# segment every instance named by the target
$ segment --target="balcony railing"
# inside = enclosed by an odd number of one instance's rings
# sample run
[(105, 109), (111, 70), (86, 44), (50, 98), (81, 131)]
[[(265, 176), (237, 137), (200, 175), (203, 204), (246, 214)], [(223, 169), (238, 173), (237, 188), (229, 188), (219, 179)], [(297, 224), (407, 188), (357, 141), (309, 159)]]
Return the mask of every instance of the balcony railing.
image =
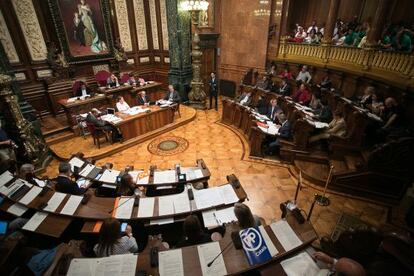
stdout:
[(371, 73), (395, 81), (399, 81), (402, 79), (395, 79), (396, 75), (401, 78), (406, 82), (408, 81), (410, 85), (414, 85), (414, 58), (413, 54), (409, 54), (397, 52), (393, 52), (370, 49), (342, 46), (317, 45), (298, 43), (293, 43), (282, 40), (279, 50), (278, 59), (286, 60), (299, 61), (309, 64), (315, 63), (338, 66), (346, 66), (348, 70), (365, 71), (362, 73)]

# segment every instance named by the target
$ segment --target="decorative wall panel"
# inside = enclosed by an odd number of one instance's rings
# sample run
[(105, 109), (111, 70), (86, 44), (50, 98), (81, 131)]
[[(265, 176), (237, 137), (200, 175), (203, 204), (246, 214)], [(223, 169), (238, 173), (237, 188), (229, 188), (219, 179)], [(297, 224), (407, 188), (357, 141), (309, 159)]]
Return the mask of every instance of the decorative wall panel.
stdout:
[(101, 65), (97, 65), (93, 66), (93, 71), (95, 76), (97, 72), (104, 70), (110, 72), (109, 65), (107, 64), (99, 64)]
[(143, 0), (134, 0), (134, 11), (136, 27), (137, 36), (138, 40), (138, 44), (139, 50), (148, 50), (147, 31), (145, 21), (145, 16), (144, 5)]
[(33, 4), (32, 0), (12, 0), (13, 5), (17, 16), (19, 21), (20, 27), (22, 29), (30, 54), (33, 61), (42, 61), (46, 59), (47, 55), (47, 51), (44, 39)]
[(114, 2), (115, 6), (117, 21), (120, 38), (123, 47), (125, 51), (129, 52), (133, 50), (132, 47), (131, 37), (130, 30), (126, 0), (115, 0)]
[(150, 10), (151, 26), (152, 31), (153, 47), (155, 50), (159, 50), (159, 44), (158, 31), (157, 20), (156, 11), (155, 0), (150, 0), (149, 3)]
[(17, 73), (15, 73), (16, 80), (20, 81), (25, 80), (26, 80), (26, 76), (25, 73), (21, 72)]
[(160, 6), (161, 18), (162, 30), (163, 46), (163, 50), (169, 50), (168, 28), (167, 21), (166, 1), (169, 1), (167, 0), (160, 0)]
[(141, 57), (139, 59), (141, 64), (142, 63), (146, 63), (150, 62), (150, 58), (148, 57)]
[(17, 63), (20, 61), (13, 42), (11, 38), (10, 33), (8, 29), (2, 13), (0, 10), (0, 40), (6, 53), (10, 63)]
[(160, 62), (160, 56), (154, 56), (154, 61), (156, 62)]
[(45, 70), (40, 70), (36, 71), (38, 77), (40, 78), (51, 77), (52, 75), (52, 70), (48, 69), (43, 69)]

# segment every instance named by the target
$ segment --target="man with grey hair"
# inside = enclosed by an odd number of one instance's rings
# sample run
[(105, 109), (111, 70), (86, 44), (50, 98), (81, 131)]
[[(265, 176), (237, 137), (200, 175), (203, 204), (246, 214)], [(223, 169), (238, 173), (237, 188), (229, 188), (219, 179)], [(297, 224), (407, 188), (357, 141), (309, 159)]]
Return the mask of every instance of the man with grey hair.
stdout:
[(100, 128), (106, 131), (111, 132), (112, 140), (112, 142), (117, 142), (121, 140), (122, 140), (122, 135), (115, 126), (100, 119), (99, 120), (100, 112), (98, 109), (94, 108), (88, 114), (86, 118), (86, 122), (93, 125), (97, 128)]
[(278, 122), (279, 120), (280, 126), (278, 132), (276, 135), (276, 139), (274, 141), (270, 142), (265, 153), (265, 154), (270, 155), (278, 154), (278, 153), (280, 149), (280, 138), (288, 139), (291, 135), (291, 126), (284, 113), (279, 113), (277, 116)]
[(38, 183), (34, 180), (35, 176), (35, 169), (34, 165), (30, 164), (31, 163), (26, 163), (21, 166), (19, 172), (19, 177), (24, 180), (25, 180), (34, 185), (38, 185)]
[(59, 192), (71, 194), (76, 195), (80, 195), (84, 193), (86, 188), (87, 187), (83, 186), (79, 187), (77, 183), (71, 180), (71, 173), (72, 175), (70, 163), (65, 162), (61, 162), (59, 165), (59, 174), (57, 178), (56, 179), (56, 183), (55, 190)]

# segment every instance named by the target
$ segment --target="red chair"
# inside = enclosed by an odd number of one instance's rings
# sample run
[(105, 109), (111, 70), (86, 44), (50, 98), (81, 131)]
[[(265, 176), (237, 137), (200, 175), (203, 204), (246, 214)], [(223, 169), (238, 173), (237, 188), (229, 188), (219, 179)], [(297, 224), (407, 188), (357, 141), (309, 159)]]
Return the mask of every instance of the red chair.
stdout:
[(90, 133), (93, 138), (94, 145), (98, 145), (98, 149), (100, 149), (100, 138), (105, 138), (107, 143), (109, 140), (109, 133), (106, 131), (100, 128), (99, 128), (94, 125), (90, 123), (86, 122), (87, 127)]
[(104, 86), (104, 88), (107, 84), (107, 79), (110, 77), (111, 73), (105, 70), (101, 70), (96, 73), (95, 78), (99, 86)]
[(120, 83), (124, 84), (124, 83), (128, 82), (129, 78), (129, 74), (128, 73), (124, 73), (121, 78), (120, 81)]

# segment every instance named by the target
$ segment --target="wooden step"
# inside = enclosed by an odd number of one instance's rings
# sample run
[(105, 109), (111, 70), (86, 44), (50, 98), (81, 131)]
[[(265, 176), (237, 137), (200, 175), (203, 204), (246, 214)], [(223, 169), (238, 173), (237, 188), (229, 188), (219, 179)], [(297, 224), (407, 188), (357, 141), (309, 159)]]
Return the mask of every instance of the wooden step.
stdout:
[(364, 161), (362, 156), (350, 155), (345, 155), (344, 158), (345, 161), (347, 166), (350, 170), (355, 170), (363, 165)]
[(299, 170), (302, 171), (302, 176), (306, 179), (310, 181), (315, 184), (323, 186), (325, 184), (328, 174), (328, 165), (326, 164), (317, 163), (301, 160), (295, 160), (294, 163), (296, 170), (297, 175), (299, 172)]
[(47, 136), (45, 140), (47, 145), (49, 145), (49, 146), (60, 142), (68, 140), (76, 136), (75, 135), (72, 130), (65, 130), (65, 131), (57, 133), (48, 137)]
[(342, 173), (348, 171), (349, 169), (345, 161), (341, 160), (331, 159), (329, 162), (330, 166), (334, 166), (333, 173)]

